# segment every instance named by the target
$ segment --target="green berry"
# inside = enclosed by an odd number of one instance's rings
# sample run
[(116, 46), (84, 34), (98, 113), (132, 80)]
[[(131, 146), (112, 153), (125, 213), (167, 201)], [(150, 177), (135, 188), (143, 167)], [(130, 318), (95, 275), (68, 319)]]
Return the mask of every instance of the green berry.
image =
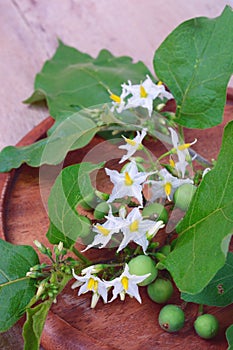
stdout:
[(201, 338), (208, 339), (215, 337), (218, 332), (219, 327), (219, 323), (217, 319), (213, 315), (209, 314), (203, 314), (196, 319), (194, 323), (194, 328), (196, 332)]
[(167, 223), (168, 219), (168, 213), (164, 206), (158, 203), (153, 203), (143, 208), (142, 215), (144, 217), (148, 217), (149, 219), (158, 221), (161, 220), (165, 223)]
[(113, 213), (117, 212), (117, 208), (113, 205), (106, 202), (100, 202), (96, 207), (94, 211), (94, 217), (96, 220), (100, 220), (104, 219), (104, 218), (109, 212), (110, 206), (111, 208)]
[(159, 252), (165, 256), (169, 256), (168, 255), (171, 251), (171, 246), (169, 245), (166, 245), (162, 246), (159, 250)]
[(164, 303), (168, 301), (172, 295), (173, 293), (173, 286), (170, 280), (167, 279), (157, 278), (152, 284), (148, 285), (147, 290), (150, 299), (157, 303)]
[(144, 255), (139, 255), (129, 261), (128, 265), (130, 274), (140, 276), (150, 273), (150, 277), (149, 275), (145, 280), (138, 284), (140, 286), (145, 286), (153, 282), (157, 276), (158, 272), (158, 271), (153, 260), (148, 256)]
[(164, 306), (161, 310), (159, 314), (159, 324), (162, 329), (170, 333), (178, 331), (184, 326), (185, 318), (185, 316), (183, 310), (179, 307), (175, 305), (171, 304)]
[(96, 196), (94, 192), (91, 192), (91, 193), (81, 200), (80, 203), (81, 207), (86, 210), (93, 210), (94, 206), (95, 208), (96, 202)]
[(98, 220), (104, 219), (103, 218), (108, 214), (109, 210), (109, 204), (106, 202), (103, 202), (99, 203), (96, 207), (94, 211), (94, 218)]
[(193, 196), (197, 188), (194, 185), (190, 184), (185, 184), (177, 188), (177, 190), (175, 191), (173, 199), (176, 206), (177, 207), (184, 211), (186, 211), (187, 210), (189, 206)]

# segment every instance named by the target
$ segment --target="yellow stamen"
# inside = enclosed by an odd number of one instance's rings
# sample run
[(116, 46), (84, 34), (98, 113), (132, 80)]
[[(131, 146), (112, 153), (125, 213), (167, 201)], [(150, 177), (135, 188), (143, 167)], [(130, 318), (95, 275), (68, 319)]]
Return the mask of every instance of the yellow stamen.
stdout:
[(110, 232), (111, 231), (107, 229), (100, 225), (96, 225), (96, 227), (100, 233), (104, 235), (105, 236), (107, 236)]
[(125, 291), (129, 290), (128, 289), (128, 279), (125, 275), (123, 278), (122, 276), (121, 282)]
[(120, 96), (119, 96), (115, 94), (111, 93), (110, 95), (110, 99), (114, 100), (113, 101), (117, 103), (121, 103), (121, 99)]
[(171, 183), (167, 182), (164, 186), (164, 189), (167, 196), (168, 196), (168, 198), (171, 193), (172, 186)]
[(134, 232), (138, 230), (139, 224), (138, 220), (136, 220), (132, 222), (129, 227), (131, 232)]
[(127, 186), (131, 186), (133, 184), (133, 180), (130, 176), (128, 172), (125, 172), (125, 185)]
[(146, 98), (148, 95), (145, 89), (141, 84), (140, 87), (140, 97), (142, 98)]
[(173, 159), (171, 158), (170, 157), (169, 162), (170, 166), (173, 168), (175, 168), (175, 163)]
[(159, 86), (163, 85), (163, 82), (162, 81), (158, 81), (157, 84)]
[(136, 145), (136, 142), (133, 140), (126, 138), (125, 139), (125, 140), (129, 145), (134, 146)]
[(94, 290), (96, 292), (98, 289), (98, 281), (97, 281), (92, 278), (90, 278), (88, 282), (87, 289), (90, 290)]
[(181, 151), (186, 149), (190, 147), (192, 145), (190, 143), (187, 143), (180, 145), (176, 148)]

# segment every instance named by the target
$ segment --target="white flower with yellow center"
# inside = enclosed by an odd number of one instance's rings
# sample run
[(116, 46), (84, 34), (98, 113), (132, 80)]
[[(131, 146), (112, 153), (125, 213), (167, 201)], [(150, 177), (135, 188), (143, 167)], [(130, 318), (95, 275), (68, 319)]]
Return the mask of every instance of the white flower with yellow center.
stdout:
[(114, 185), (112, 192), (107, 202), (112, 202), (116, 199), (123, 198), (126, 196), (133, 197), (137, 199), (141, 205), (143, 204), (142, 191), (142, 184), (151, 173), (142, 172), (138, 172), (138, 170), (135, 162), (131, 161), (126, 167), (122, 174), (115, 170), (111, 170), (105, 167), (106, 174), (111, 177), (109, 178)]
[(193, 181), (189, 178), (185, 179), (177, 179), (179, 178), (172, 176), (165, 168), (160, 171), (159, 171), (158, 175), (162, 179), (157, 181), (151, 180), (146, 182), (150, 184), (151, 184), (151, 194), (150, 201), (154, 201), (160, 198), (166, 198), (170, 201), (172, 200), (173, 196), (174, 193), (177, 188), (186, 183), (191, 183), (192, 185)]
[(148, 238), (152, 238), (156, 234), (160, 228), (164, 227), (163, 221), (154, 222), (156, 221), (146, 219), (144, 220), (140, 212), (139, 208), (134, 208), (128, 215), (126, 218), (123, 218), (123, 224), (121, 230), (124, 236), (124, 237), (117, 251), (118, 252), (126, 247), (131, 240), (142, 247), (144, 253), (145, 255), (149, 243)]
[(95, 246), (99, 246), (99, 248), (103, 248), (104, 247), (108, 244), (112, 237), (113, 233), (118, 233), (121, 228), (121, 218), (112, 216), (112, 213), (111, 206), (109, 210), (108, 216), (104, 217), (107, 219), (104, 224), (99, 224), (99, 223), (93, 226), (93, 231), (97, 233), (94, 238), (93, 242), (86, 247), (82, 252), (83, 252)]
[(125, 88), (123, 83), (122, 86), (122, 92), (120, 96), (115, 94), (110, 91), (109, 90), (110, 98), (112, 101), (112, 106), (111, 111), (113, 112), (115, 110), (119, 113), (120, 113), (125, 109), (125, 105), (126, 103), (124, 99), (128, 94), (127, 90)]
[(91, 274), (91, 270), (88, 270), (85, 276), (79, 276), (75, 274), (74, 270), (72, 270), (73, 276), (77, 281), (71, 286), (72, 289), (76, 288), (80, 286), (81, 286), (79, 290), (78, 295), (79, 296), (86, 293), (90, 291), (93, 292), (91, 303), (91, 308), (95, 307), (100, 297), (101, 296), (105, 304), (106, 302), (107, 304), (107, 296), (108, 290), (106, 284), (101, 279), (96, 276)]
[(153, 100), (158, 97), (162, 99), (167, 98), (165, 99), (169, 99), (173, 98), (172, 94), (166, 91), (164, 85), (160, 84), (162, 83), (155, 84), (147, 74), (147, 77), (145, 81), (140, 84), (132, 85), (131, 81), (128, 81), (128, 86), (127, 84), (123, 84), (122, 86), (127, 94), (131, 94), (132, 96), (128, 98), (127, 103), (124, 107), (124, 109), (140, 107), (138, 106), (148, 109), (149, 115), (150, 116), (151, 116), (153, 109)]
[(188, 148), (190, 147), (197, 142), (197, 139), (196, 139), (191, 143), (180, 143), (178, 136), (176, 132), (176, 131), (171, 128), (168, 128), (171, 134), (172, 143), (174, 148), (172, 149), (173, 153), (177, 153), (178, 158), (178, 162), (175, 163), (175, 167), (178, 172), (182, 174), (182, 177), (186, 176), (185, 175), (185, 171), (186, 167), (188, 164), (187, 160), (191, 160), (191, 157), (189, 153)]
[(149, 276), (150, 276), (150, 273), (145, 275), (140, 276), (132, 275), (129, 272), (129, 268), (127, 264), (126, 264), (123, 272), (120, 277), (114, 279), (114, 280), (105, 283), (110, 287), (113, 287), (113, 296), (111, 300), (108, 302), (111, 302), (117, 298), (118, 294), (120, 295), (120, 299), (123, 301), (125, 299), (125, 295), (127, 294), (131, 297), (135, 297), (140, 304), (141, 302), (141, 298), (139, 292), (138, 285), (136, 284), (140, 283)]
[(142, 141), (146, 135), (147, 131), (148, 130), (144, 128), (141, 133), (141, 135), (139, 131), (137, 131), (137, 136), (133, 139), (132, 140), (122, 136), (127, 144), (119, 146), (120, 149), (125, 149), (127, 152), (127, 154), (123, 156), (119, 162), (120, 163), (122, 163), (128, 159), (138, 150), (142, 149)]

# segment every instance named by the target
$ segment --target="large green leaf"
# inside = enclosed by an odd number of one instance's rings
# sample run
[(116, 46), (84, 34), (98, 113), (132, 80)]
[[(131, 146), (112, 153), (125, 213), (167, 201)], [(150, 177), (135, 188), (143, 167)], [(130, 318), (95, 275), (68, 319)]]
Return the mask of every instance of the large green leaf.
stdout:
[(61, 241), (63, 242), (65, 247), (70, 248), (75, 243), (77, 239), (82, 233), (84, 231), (88, 230), (89, 225), (77, 211), (77, 206), (83, 198), (85, 198), (93, 192), (93, 188), (90, 179), (89, 174), (95, 170), (100, 169), (103, 165), (103, 163), (97, 164), (84, 163), (74, 165), (64, 168), (57, 178), (51, 190), (48, 202), (49, 217), (51, 222), (47, 235), (47, 237), (51, 243), (55, 244)]
[(228, 343), (229, 346), (228, 346), (227, 350), (233, 350), (233, 324), (229, 327), (228, 328), (226, 332), (226, 335)]
[(207, 286), (199, 293), (194, 295), (190, 294), (182, 293), (182, 299), (189, 302), (194, 302), (200, 304), (210, 305), (215, 306), (225, 306), (233, 303), (233, 286), (232, 282), (233, 280), (233, 253), (229, 253), (226, 262), (223, 267), (219, 270), (215, 276)]
[(79, 109), (90, 107), (104, 103), (110, 102), (109, 94), (109, 90), (117, 94), (121, 93), (121, 84), (129, 79), (134, 83), (138, 83), (145, 78), (146, 74), (150, 74), (148, 68), (141, 62), (133, 63), (131, 57), (116, 57), (106, 50), (102, 50), (95, 59), (89, 55), (81, 52), (74, 48), (65, 45), (60, 41), (55, 55), (45, 63), (40, 73), (37, 74), (35, 81), (35, 93), (25, 102), (32, 103), (45, 98), (48, 105), (50, 114), (57, 120), (65, 118)]
[(60, 124), (50, 136), (32, 144), (32, 145), (16, 148), (18, 147), (9, 146), (3, 149), (0, 153), (0, 172), (6, 172), (14, 168), (18, 168), (21, 164), (25, 162), (30, 166), (37, 167), (43, 164), (50, 164), (54, 165), (59, 164), (70, 150), (81, 148), (88, 144), (99, 129), (91, 119), (81, 113), (76, 112)]
[(154, 68), (157, 76), (168, 86), (175, 98), (177, 103), (176, 122), (184, 126), (191, 128), (207, 128), (221, 123), (226, 97), (226, 88), (230, 77), (233, 72), (233, 13), (230, 7), (226, 6), (223, 12), (219, 17), (212, 19), (202, 17), (192, 19), (183, 23), (179, 26), (168, 36), (155, 53), (154, 60)]
[(211, 171), (206, 174), (196, 192), (188, 210), (185, 216), (178, 226), (177, 231), (179, 234), (175, 248), (168, 256), (165, 262), (166, 266), (171, 273), (179, 289), (184, 292), (195, 294), (201, 291), (211, 280), (220, 268), (224, 265), (226, 258), (230, 236), (233, 232), (233, 212), (232, 208), (233, 204), (233, 136), (233, 121), (226, 126), (224, 133), (223, 142), (216, 166)]
[(37, 255), (31, 246), (16, 246), (2, 240), (0, 240), (0, 298), (1, 302), (0, 307), (0, 331), (5, 331), (11, 327), (22, 315), (23, 312), (25, 312), (25, 308), (35, 293), (36, 290), (35, 283), (31, 278), (25, 276), (29, 269), (40, 262)]

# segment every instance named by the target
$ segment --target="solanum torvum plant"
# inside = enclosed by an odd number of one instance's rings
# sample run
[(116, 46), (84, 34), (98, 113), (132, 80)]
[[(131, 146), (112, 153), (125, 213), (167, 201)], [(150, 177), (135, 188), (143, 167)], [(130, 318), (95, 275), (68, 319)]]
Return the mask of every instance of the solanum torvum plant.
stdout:
[[(233, 255), (229, 248), (233, 229), (232, 195), (233, 191), (233, 121), (225, 127), (218, 159), (213, 161), (205, 160), (205, 154), (194, 150), (199, 141), (195, 134), (197, 129), (210, 128), (221, 123), (226, 99), (226, 89), (233, 70), (233, 12), (228, 5), (216, 19), (196, 18), (183, 23), (172, 32), (154, 53), (154, 74), (141, 62), (135, 63), (128, 57), (116, 57), (106, 50), (102, 50), (96, 59), (60, 42), (55, 55), (45, 64), (35, 80), (35, 90), (26, 103), (46, 100), (50, 114), (55, 121), (46, 138), (26, 147), (7, 147), (0, 152), (0, 171), (5, 172), (18, 167), (25, 161), (29, 166), (56, 165), (64, 160), (68, 152), (82, 148), (90, 142), (95, 135), (99, 134), (107, 140), (120, 156), (112, 167), (107, 164), (108, 159), (94, 162), (86, 161), (64, 167), (56, 179), (51, 190), (48, 202), (49, 227), (44, 241), (35, 240), (35, 247), (13, 245), (3, 240), (0, 241), (0, 307), (1, 313), (0, 330), (5, 331), (12, 326), (25, 311), (26, 317), (23, 332), (26, 349), (39, 349), (41, 336), (48, 312), (53, 303), (59, 302), (59, 294), (72, 279), (71, 288), (90, 299), (90, 308), (103, 307), (107, 303), (113, 304), (115, 299), (126, 300), (131, 297), (142, 303), (140, 288), (146, 287), (149, 299), (158, 304), (168, 303), (176, 286), (184, 305), (188, 302), (200, 303), (199, 314), (194, 325), (195, 332), (204, 339), (212, 338), (218, 331), (218, 321), (211, 315), (203, 313), (203, 305), (227, 306), (233, 302), (232, 283)], [(164, 331), (177, 332), (185, 325), (185, 307), (178, 305), (162, 305), (158, 321)], [(92, 172), (101, 170), (105, 173), (106, 191), (102, 190), (91, 181)], [(146, 146), (148, 141), (157, 141), (166, 146), (166, 150), (156, 154)], [(193, 138), (186, 140), (184, 128), (193, 128)], [(232, 347), (233, 330), (231, 325), (227, 331), (227, 339)], [(98, 252), (98, 259), (90, 259), (89, 253), (94, 250)], [(39, 261), (36, 250), (46, 257), (44, 261)], [(47, 248), (46, 239), (53, 245), (53, 249)], [(221, 284), (223, 292), (217, 294), (217, 287)], [(172, 112), (169, 106), (172, 101), (174, 107)], [(121, 139), (120, 145), (113, 141)], [(12, 274), (11, 265), (15, 267)]]

